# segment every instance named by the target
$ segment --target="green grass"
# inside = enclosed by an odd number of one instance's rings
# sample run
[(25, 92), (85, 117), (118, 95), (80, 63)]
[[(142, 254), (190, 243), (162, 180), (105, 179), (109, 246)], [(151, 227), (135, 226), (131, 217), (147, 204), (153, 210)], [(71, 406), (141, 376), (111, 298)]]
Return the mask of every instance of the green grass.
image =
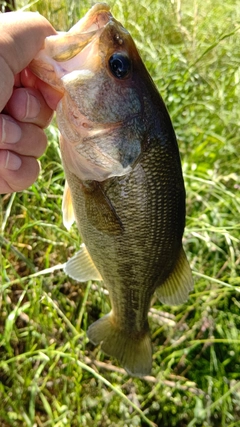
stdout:
[[(240, 9), (238, 1), (217, 2), (213, 0), (172, 2), (166, 0), (122, 1), (110, 2), (114, 14), (132, 33), (143, 58), (167, 105), (178, 137), (187, 194), (187, 224), (184, 237), (184, 244), (194, 273), (195, 287), (187, 303), (179, 307), (162, 306), (155, 298), (150, 316), (154, 355), (152, 376), (145, 380), (130, 378), (120, 367), (87, 341), (86, 332), (88, 325), (110, 309), (105, 291), (93, 283), (79, 284), (64, 275), (60, 267), (79, 247), (81, 240), (75, 225), (69, 232), (62, 226), (61, 205), (64, 177), (59, 154), (56, 126), (52, 124), (48, 129), (49, 147), (42, 159), (42, 172), (38, 180), (30, 189), (18, 194), (1, 196), (1, 231), (0, 350), (0, 426), (61, 427), (108, 427), (171, 426), (240, 427), (240, 169), (239, 154), (240, 96), (239, 45)], [(36, 1), (31, 7), (46, 15), (57, 29), (68, 29), (88, 8), (90, 3), (55, 1)], [(18, 7), (27, 5), (19, 0)]]

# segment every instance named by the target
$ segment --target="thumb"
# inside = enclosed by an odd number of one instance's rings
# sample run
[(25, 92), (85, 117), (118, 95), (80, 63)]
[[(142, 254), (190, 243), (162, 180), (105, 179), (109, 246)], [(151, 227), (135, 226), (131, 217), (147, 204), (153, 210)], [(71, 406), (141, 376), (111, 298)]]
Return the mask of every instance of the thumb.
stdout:
[(42, 16), (36, 13), (30, 12), (8, 12), (10, 13), (0, 14), (0, 26), (1, 30), (0, 39), (0, 67), (1, 71), (0, 90), (0, 112), (4, 108), (12, 93), (12, 89), (14, 85), (14, 76), (21, 71), (27, 66), (42, 47), (44, 43), (45, 38), (50, 35), (56, 33), (50, 23)]

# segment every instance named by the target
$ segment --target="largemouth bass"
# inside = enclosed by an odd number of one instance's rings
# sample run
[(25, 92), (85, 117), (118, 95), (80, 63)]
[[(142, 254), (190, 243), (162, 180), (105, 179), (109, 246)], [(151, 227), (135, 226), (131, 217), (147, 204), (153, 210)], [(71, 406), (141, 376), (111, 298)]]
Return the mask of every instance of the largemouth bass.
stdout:
[(60, 142), (63, 165), (67, 181), (63, 201), (63, 214), (65, 226), (70, 227), (75, 218), (84, 243), (79, 252), (66, 263), (66, 273), (79, 281), (102, 280), (108, 290), (112, 309), (110, 313), (101, 318), (90, 326), (87, 333), (90, 340), (95, 344), (100, 344), (103, 352), (118, 359), (128, 373), (135, 376), (143, 376), (150, 373), (152, 362), (152, 348), (147, 315), (155, 290), (161, 302), (175, 305), (185, 302), (193, 285), (192, 274), (182, 246), (182, 239), (185, 223), (185, 192), (178, 147), (175, 135), (167, 109), (140, 57), (136, 47), (129, 33), (112, 15), (107, 4), (97, 4), (68, 32), (46, 38), (45, 46), (30, 65), (35, 74), (60, 92), (63, 96), (57, 107), (57, 119), (61, 135)]

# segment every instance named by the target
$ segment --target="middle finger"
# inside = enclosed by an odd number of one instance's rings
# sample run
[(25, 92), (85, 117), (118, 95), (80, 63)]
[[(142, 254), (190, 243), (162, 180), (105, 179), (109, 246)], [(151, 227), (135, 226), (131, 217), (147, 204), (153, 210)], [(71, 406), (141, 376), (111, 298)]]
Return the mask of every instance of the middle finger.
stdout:
[[(15, 127), (8, 126), (9, 122), (8, 116), (1, 114), (0, 117), (0, 149), (9, 150), (21, 155), (30, 156), (37, 158), (41, 156), (44, 152), (46, 148), (47, 144), (47, 138), (43, 130), (39, 126), (29, 123), (24, 123), (16, 121), (14, 122), (12, 118), (10, 118), (10, 122), (15, 124), (15, 126), (20, 128), (20, 137), (17, 142), (11, 142), (15, 136), (15, 134), (10, 134), (13, 132), (17, 133)], [(3, 142), (8, 141), (10, 142)]]
[(47, 105), (43, 97), (40, 92), (36, 89), (32, 88), (15, 88), (12, 95), (7, 104), (4, 111), (20, 122), (31, 123), (35, 124), (43, 128), (48, 126), (52, 118), (53, 112), (51, 108)]

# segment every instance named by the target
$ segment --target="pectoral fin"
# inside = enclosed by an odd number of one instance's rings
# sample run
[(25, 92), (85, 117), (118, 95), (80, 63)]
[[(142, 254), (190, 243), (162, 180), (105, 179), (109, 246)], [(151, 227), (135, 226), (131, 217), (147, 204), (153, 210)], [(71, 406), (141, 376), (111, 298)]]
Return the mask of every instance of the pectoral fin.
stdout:
[(63, 223), (64, 225), (67, 229), (68, 230), (70, 229), (75, 220), (73, 208), (71, 195), (69, 186), (68, 185), (67, 181), (66, 180), (64, 191), (62, 205), (63, 219)]
[(80, 282), (84, 282), (90, 280), (102, 281), (102, 277), (96, 268), (90, 255), (84, 243), (81, 246), (81, 250), (75, 254), (72, 258), (70, 258), (66, 264), (64, 269), (65, 273), (74, 279)]
[(177, 262), (173, 271), (163, 284), (162, 284), (157, 288), (156, 292), (159, 299), (162, 303), (170, 305), (176, 305), (184, 303), (188, 298), (188, 294), (193, 288), (193, 280), (191, 270), (184, 251), (183, 248), (181, 248)]
[(105, 234), (114, 235), (121, 233), (123, 230), (123, 226), (120, 219), (117, 214), (111, 202), (105, 193), (100, 183), (95, 183), (94, 188), (89, 191), (85, 191), (85, 203), (87, 215), (89, 220), (94, 227)]

